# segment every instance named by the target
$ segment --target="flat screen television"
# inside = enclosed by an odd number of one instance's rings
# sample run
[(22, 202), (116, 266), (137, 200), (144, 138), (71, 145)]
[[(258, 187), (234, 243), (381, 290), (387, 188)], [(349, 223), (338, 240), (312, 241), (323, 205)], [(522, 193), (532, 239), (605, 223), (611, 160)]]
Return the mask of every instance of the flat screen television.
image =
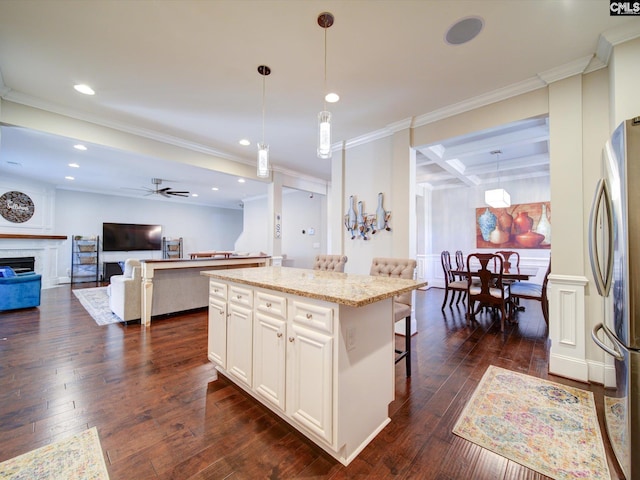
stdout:
[(153, 250), (161, 250), (161, 232), (162, 230), (160, 225), (131, 224), (115, 223), (103, 223), (103, 251), (130, 251)]

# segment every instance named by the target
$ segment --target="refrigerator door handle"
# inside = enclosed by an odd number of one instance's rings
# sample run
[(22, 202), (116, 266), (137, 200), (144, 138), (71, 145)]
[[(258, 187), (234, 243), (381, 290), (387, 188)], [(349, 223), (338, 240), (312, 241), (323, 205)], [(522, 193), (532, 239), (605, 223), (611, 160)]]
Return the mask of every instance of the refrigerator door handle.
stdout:
[[(618, 349), (618, 342), (616, 338), (610, 333), (608, 329), (604, 327), (603, 323), (598, 323), (593, 329), (591, 333), (592, 338), (595, 343), (602, 349), (607, 353), (617, 359), (617, 360), (624, 361), (625, 358), (623, 352)], [(611, 342), (615, 347), (611, 348), (603, 343), (599, 338), (597, 334), (599, 330), (603, 330), (604, 334)]]
[[(612, 279), (613, 269), (613, 221), (611, 199), (608, 186), (605, 179), (600, 179), (597, 185), (591, 210), (589, 225), (589, 249), (591, 266), (597, 290), (600, 296), (606, 297), (609, 293)], [(603, 272), (599, 261), (598, 238), (598, 225), (597, 223), (601, 208), (604, 204), (605, 210), (606, 234), (609, 236), (606, 239), (607, 250), (605, 260), (605, 271)]]

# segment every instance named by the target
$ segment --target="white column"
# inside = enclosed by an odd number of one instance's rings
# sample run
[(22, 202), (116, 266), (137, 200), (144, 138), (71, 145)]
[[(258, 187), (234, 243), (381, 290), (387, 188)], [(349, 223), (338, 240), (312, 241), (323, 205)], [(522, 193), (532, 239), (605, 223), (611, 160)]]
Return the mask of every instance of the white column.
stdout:
[(548, 290), (549, 304), (549, 335), (551, 342), (549, 372), (582, 381), (588, 381), (588, 365), (586, 355), (585, 289), (588, 281), (584, 274), (584, 259), (586, 254), (583, 241), (587, 214), (584, 210), (583, 201), (584, 194), (582, 181), (583, 163), (583, 136), (582, 75), (575, 75), (549, 85), (551, 196), (553, 215), (552, 272), (549, 278)]

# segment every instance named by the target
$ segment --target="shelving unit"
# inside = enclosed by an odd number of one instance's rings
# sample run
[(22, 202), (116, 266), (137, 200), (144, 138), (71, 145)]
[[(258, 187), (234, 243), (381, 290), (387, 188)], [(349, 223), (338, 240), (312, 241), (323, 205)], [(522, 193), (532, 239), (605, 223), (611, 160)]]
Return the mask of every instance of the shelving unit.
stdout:
[(162, 241), (162, 245), (163, 259), (181, 259), (183, 256), (183, 241), (182, 237), (178, 238), (171, 238), (163, 237)]
[(71, 283), (91, 282), (99, 280), (99, 236), (91, 236), (73, 235), (72, 240), (71, 279)]

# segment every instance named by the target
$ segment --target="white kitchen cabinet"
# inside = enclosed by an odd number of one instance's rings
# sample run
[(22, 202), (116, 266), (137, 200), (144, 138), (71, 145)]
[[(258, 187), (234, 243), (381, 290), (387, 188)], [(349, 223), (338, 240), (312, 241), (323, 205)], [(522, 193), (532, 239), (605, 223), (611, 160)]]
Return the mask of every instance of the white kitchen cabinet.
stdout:
[(286, 384), (286, 352), (287, 348), (286, 301), (285, 297), (272, 295), (261, 291), (255, 291), (254, 344), (254, 389), (263, 399), (284, 412), (286, 408), (285, 390)]
[(209, 284), (208, 334), (208, 359), (221, 367), (226, 369), (227, 347), (227, 284), (216, 282), (210, 279)]
[(208, 336), (208, 356), (210, 360), (223, 368), (226, 368), (226, 360), (227, 330), (226, 326), (227, 320), (227, 306), (226, 301), (221, 301), (210, 297), (209, 303), (208, 320), (209, 331), (213, 333)]
[(332, 309), (310, 303), (290, 300), (287, 310), (287, 299), (256, 289), (255, 294), (254, 363), (254, 390), (267, 401), (284, 412), (296, 422), (329, 443), (333, 443), (332, 412), (333, 347)]
[(243, 288), (236, 286), (230, 286), (228, 290), (227, 317), (227, 371), (245, 385), (252, 388), (253, 357), (253, 293), (251, 289)]
[(334, 445), (333, 429), (333, 336), (303, 326), (293, 321), (288, 324), (288, 332), (287, 395), (288, 413), (292, 419), (330, 444)]

